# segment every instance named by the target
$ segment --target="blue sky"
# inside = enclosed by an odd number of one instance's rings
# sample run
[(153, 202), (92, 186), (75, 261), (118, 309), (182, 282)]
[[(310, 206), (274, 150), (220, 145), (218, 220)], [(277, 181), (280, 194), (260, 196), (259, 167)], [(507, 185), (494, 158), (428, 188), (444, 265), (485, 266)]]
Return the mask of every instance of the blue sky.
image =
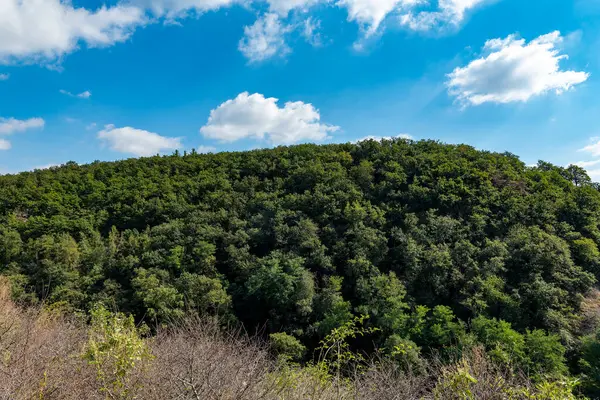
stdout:
[(466, 143), (481, 149), (513, 152), (528, 164), (541, 159), (561, 165), (578, 162), (600, 180), (600, 71), (600, 0), (278, 0), (255, 1), (215, 0), (134, 0), (118, 1), (0, 0), (0, 173), (9, 173), (74, 161), (112, 160), (195, 148), (204, 151), (240, 150), (306, 142), (324, 143), (354, 141), (368, 136), (381, 137), (408, 135), (416, 139), (435, 139), (452, 143)]

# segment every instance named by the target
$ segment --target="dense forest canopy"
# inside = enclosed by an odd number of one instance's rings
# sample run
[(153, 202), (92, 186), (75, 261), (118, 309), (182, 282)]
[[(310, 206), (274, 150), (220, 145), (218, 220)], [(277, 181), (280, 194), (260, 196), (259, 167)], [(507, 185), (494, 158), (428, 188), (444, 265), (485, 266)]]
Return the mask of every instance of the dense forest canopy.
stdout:
[(288, 334), (272, 336), (285, 347), (314, 349), (330, 331), (364, 314), (369, 335), (353, 345), (365, 350), (386, 349), (413, 365), (432, 352), (451, 353), (476, 343), (485, 346), (491, 357), (539, 376), (581, 375), (587, 393), (600, 394), (600, 297), (594, 288), (600, 275), (600, 193), (581, 167), (562, 168), (543, 162), (529, 168), (514, 155), (478, 151), (469, 146), (397, 139), (333, 145), (304, 145), (238, 153), (178, 154), (80, 166), (74, 163), (50, 169), (0, 177), (0, 273), (10, 278), (16, 300), (28, 303), (44, 302), (73, 311), (89, 311), (97, 302), (154, 324), (168, 324), (190, 311), (219, 316), (224, 323), (243, 323), (247, 330), (258, 329), (266, 335), (281, 332)]

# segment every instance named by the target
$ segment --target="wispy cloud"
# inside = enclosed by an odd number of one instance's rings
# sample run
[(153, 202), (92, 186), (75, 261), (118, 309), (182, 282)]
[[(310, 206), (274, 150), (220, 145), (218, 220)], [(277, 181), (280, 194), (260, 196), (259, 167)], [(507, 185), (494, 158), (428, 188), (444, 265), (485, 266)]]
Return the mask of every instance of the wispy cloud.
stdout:
[(413, 140), (414, 138), (413, 136), (405, 133), (394, 136), (377, 136), (373, 135), (367, 136), (352, 142), (353, 143), (358, 143), (364, 141), (373, 140), (378, 141), (387, 140), (398, 139)]
[(281, 23), (279, 16), (274, 13), (269, 13), (258, 19), (253, 25), (244, 28), (244, 36), (240, 41), (238, 47), (241, 52), (250, 62), (255, 63), (276, 57), (284, 57), (291, 52), (285, 40), (285, 35), (289, 32), (291, 28)]
[[(45, 124), (44, 120), (40, 118), (33, 118), (25, 120), (20, 120), (13, 118), (4, 118), (0, 117), (0, 136), (4, 135), (5, 136), (11, 135), (15, 133), (22, 132), (31, 129), (39, 128), (43, 128)], [(7, 150), (11, 149), (12, 145), (7, 139), (0, 138), (0, 150)]]
[(11, 144), (8, 140), (2, 139), (0, 139), (0, 150), (4, 150), (3, 151), (11, 149), (12, 145)]
[(0, 118), (0, 135), (9, 135), (18, 132), (22, 132), (29, 129), (35, 128), (39, 128), (44, 127), (45, 123), (44, 119), (38, 118), (33, 118), (25, 120), (20, 120), (13, 118)]
[(199, 145), (197, 149), (196, 149), (198, 153), (204, 154), (209, 153), (214, 153), (217, 151), (216, 147), (212, 146)]
[(78, 94), (75, 94), (65, 90), (62, 89), (58, 91), (61, 93), (70, 97), (74, 97), (84, 99), (89, 99), (92, 95), (90, 91), (87, 91), (87, 90)]

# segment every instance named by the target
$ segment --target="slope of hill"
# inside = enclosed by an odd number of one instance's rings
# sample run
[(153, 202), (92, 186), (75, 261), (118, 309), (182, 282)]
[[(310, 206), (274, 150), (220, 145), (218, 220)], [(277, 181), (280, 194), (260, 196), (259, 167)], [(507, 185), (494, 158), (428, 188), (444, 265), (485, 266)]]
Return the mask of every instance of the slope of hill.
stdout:
[(351, 342), (353, 348), (370, 352), (377, 348), (397, 356), (398, 348), (411, 365), (435, 352), (448, 359), (480, 343), (494, 360), (538, 376), (581, 375), (588, 394), (598, 393), (600, 370), (598, 324), (589, 310), (598, 310), (591, 293), (600, 274), (600, 193), (580, 167), (561, 168), (542, 162), (531, 169), (513, 155), (477, 151), (469, 146), (400, 140), (323, 146), (306, 145), (238, 153), (176, 155), (79, 166), (71, 162), (59, 168), (0, 177), (0, 273), (11, 279), (15, 299), (30, 304), (40, 300), (69, 311), (90, 310), (98, 302), (156, 326), (176, 321), (189, 311), (219, 316), (224, 323), (242, 322), (249, 331), (257, 329), (264, 335), (283, 331), (278, 340), (300, 350), (293, 354), (299, 359), (307, 359), (329, 332), (363, 314), (367, 334)]

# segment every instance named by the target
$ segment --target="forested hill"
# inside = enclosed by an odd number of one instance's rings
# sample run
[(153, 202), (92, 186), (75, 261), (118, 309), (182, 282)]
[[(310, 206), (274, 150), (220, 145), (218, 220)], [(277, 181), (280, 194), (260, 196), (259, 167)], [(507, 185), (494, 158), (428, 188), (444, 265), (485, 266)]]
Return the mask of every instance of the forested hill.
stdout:
[(57, 168), (0, 177), (0, 273), (11, 277), (15, 298), (28, 303), (43, 299), (47, 303), (73, 310), (87, 310), (98, 301), (154, 324), (168, 323), (190, 310), (219, 315), (226, 321), (240, 321), (249, 329), (262, 326), (265, 333), (286, 332), (288, 342), (313, 349), (327, 333), (358, 315), (368, 315), (365, 325), (379, 328), (358, 346), (392, 348), (407, 344), (415, 359), (435, 349), (446, 350), (481, 342), (495, 358), (541, 374), (585, 374), (589, 391), (597, 389), (600, 366), (594, 351), (598, 352), (595, 284), (600, 275), (600, 193), (580, 167), (566, 169), (540, 162), (537, 167), (527, 167), (514, 155), (478, 151), (466, 145), (447, 145), (431, 141), (400, 140), (333, 145), (305, 145), (237, 153), (181, 154), (78, 166), (73, 162)]

